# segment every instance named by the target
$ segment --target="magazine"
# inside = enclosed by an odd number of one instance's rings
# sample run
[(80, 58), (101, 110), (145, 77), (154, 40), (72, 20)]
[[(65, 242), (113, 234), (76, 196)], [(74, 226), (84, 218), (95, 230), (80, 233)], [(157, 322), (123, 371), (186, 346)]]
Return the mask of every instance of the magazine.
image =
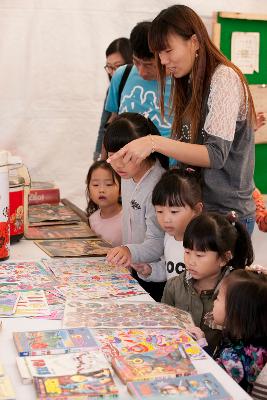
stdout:
[(26, 233), (24, 234), (25, 238), (34, 240), (51, 239), (62, 239), (81, 238), (85, 238), (96, 237), (95, 233), (89, 228), (88, 224), (83, 222), (79, 222), (81, 223), (73, 224), (61, 225), (41, 226), (29, 227)]

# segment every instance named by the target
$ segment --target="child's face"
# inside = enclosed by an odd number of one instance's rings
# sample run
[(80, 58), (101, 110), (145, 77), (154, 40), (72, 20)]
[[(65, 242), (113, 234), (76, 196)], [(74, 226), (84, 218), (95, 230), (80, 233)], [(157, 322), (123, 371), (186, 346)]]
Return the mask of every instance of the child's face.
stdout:
[[(145, 172), (146, 172), (148, 163), (147, 163), (145, 159), (141, 164), (137, 165), (137, 164), (130, 161), (126, 163), (124, 161), (122, 157), (110, 163), (112, 167), (122, 179), (129, 179), (133, 178), (134, 181), (137, 182), (141, 179)], [(115, 153), (111, 152), (108, 152), (108, 157), (112, 156)]]
[(220, 274), (222, 267), (227, 263), (223, 258), (219, 257), (217, 252), (211, 251), (201, 251), (186, 249), (185, 247), (184, 260), (186, 268), (194, 279), (199, 280), (216, 277)]
[(118, 203), (119, 193), (119, 182), (113, 180), (112, 174), (109, 170), (101, 168), (97, 168), (97, 169), (93, 171), (89, 185), (89, 191), (90, 199), (101, 208), (108, 207), (114, 204)]
[(176, 240), (182, 240), (186, 228), (189, 223), (197, 214), (197, 212), (189, 206), (187, 205), (183, 207), (171, 206), (155, 206), (156, 213), (158, 222), (163, 230), (169, 234), (169, 235), (174, 236)]
[(225, 305), (226, 293), (226, 289), (224, 285), (223, 284), (219, 290), (218, 295), (215, 301), (214, 300), (213, 312), (213, 316), (215, 323), (222, 326), (224, 325), (225, 317)]

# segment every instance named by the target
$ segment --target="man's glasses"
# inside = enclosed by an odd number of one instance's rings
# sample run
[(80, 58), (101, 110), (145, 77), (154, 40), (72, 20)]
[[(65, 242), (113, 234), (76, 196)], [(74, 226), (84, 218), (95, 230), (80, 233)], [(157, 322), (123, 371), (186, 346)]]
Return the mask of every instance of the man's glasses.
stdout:
[(108, 64), (104, 66), (105, 71), (110, 74), (114, 73), (118, 67), (119, 68), (121, 65), (122, 67), (122, 64), (116, 65), (112, 65)]

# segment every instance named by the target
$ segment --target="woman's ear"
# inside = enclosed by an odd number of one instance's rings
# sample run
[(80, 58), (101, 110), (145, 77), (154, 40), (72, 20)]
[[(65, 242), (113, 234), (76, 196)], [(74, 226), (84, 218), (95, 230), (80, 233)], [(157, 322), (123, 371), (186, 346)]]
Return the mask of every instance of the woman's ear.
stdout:
[(194, 212), (195, 210), (196, 215), (200, 215), (202, 213), (203, 209), (203, 204), (202, 202), (198, 202), (194, 207)]
[(233, 257), (232, 252), (229, 250), (225, 252), (223, 256), (224, 257), (221, 257), (222, 262), (221, 263), (221, 267), (222, 267), (228, 264), (228, 263)]
[(196, 51), (199, 50), (200, 44), (199, 46), (199, 41), (196, 34), (193, 34), (191, 37), (191, 41), (194, 47), (195, 52)]

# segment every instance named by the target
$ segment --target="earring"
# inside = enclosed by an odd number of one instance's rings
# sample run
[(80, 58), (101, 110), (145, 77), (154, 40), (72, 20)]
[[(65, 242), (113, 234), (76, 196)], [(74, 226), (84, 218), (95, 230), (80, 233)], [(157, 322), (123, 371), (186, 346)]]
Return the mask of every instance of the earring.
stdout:
[(195, 56), (195, 58), (198, 58), (199, 54), (198, 55), (198, 51), (196, 51)]

